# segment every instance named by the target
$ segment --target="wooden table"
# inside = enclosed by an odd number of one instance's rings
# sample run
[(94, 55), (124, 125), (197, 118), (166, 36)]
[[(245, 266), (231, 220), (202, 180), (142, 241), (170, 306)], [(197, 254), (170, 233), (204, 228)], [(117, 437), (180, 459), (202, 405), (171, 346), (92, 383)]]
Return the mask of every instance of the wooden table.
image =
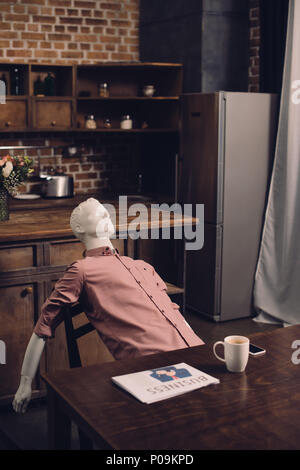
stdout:
[[(300, 325), (257, 334), (249, 336), (253, 342), (265, 348), (267, 352), (263, 357), (250, 358), (245, 373), (235, 374), (227, 372), (223, 364), (214, 357), (211, 344), (127, 360), (65, 371), (58, 371), (51, 375), (43, 375), (49, 394), (49, 433), (50, 449), (67, 449), (70, 442), (70, 420), (74, 420), (97, 445), (118, 450), (154, 450), (237, 449), (300, 449), (300, 365), (295, 365), (291, 359), (295, 350), (291, 348), (293, 341), (300, 340)], [(220, 384), (214, 385), (163, 401), (148, 405), (139, 402), (132, 396), (114, 385), (111, 380), (112, 376), (180, 363), (185, 362), (220, 379)]]

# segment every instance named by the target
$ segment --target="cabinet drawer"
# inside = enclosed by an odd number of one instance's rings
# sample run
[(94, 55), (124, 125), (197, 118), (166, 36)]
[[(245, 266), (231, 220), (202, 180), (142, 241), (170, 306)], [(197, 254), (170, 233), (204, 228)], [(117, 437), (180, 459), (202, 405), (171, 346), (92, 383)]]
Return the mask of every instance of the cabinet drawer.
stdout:
[(68, 100), (48, 100), (38, 100), (34, 102), (35, 122), (35, 127), (42, 128), (70, 128), (72, 125), (72, 101)]
[(51, 243), (50, 248), (50, 265), (60, 266), (67, 265), (83, 257), (82, 255), (85, 249), (84, 245), (80, 242), (76, 242), (69, 241), (71, 242), (63, 242)]
[(7, 100), (5, 104), (0, 105), (0, 128), (2, 129), (27, 128), (27, 100)]
[(36, 265), (36, 246), (24, 246), (20, 247), (10, 247), (0, 248), (0, 271), (3, 272), (20, 268), (28, 268), (32, 267)]

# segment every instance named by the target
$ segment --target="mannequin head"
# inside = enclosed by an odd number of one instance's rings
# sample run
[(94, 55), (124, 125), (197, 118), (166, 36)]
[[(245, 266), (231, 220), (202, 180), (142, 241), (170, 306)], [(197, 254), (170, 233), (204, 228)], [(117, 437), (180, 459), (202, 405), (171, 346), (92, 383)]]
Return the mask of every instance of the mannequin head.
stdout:
[(74, 235), (84, 243), (88, 249), (106, 244), (112, 245), (109, 242), (109, 238), (114, 234), (115, 230), (107, 210), (100, 202), (93, 198), (89, 198), (77, 206), (73, 211), (70, 218), (70, 225)]

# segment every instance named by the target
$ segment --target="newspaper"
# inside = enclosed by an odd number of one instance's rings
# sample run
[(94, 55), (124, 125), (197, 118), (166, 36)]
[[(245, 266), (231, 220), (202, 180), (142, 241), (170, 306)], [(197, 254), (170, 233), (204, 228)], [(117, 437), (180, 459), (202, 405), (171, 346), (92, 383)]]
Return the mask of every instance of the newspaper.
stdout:
[(187, 392), (207, 386), (211, 384), (218, 384), (220, 380), (184, 363), (179, 363), (174, 365), (162, 367), (145, 371), (112, 377), (112, 381), (142, 402), (148, 404), (183, 394)]

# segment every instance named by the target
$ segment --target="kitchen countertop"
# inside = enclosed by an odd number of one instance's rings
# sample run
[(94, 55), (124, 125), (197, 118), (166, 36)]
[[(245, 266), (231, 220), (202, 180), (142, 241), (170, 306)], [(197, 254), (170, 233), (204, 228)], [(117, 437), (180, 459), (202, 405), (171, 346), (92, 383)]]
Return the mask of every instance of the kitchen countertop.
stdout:
[[(114, 204), (118, 201), (117, 197), (103, 197), (98, 194), (83, 194), (79, 195), (75, 195), (74, 197), (64, 198), (44, 198), (42, 197), (38, 199), (23, 200), (10, 197), (9, 205), (10, 211), (23, 210), (27, 210), (63, 208), (74, 208), (80, 203), (91, 197), (95, 198), (102, 203), (110, 203)], [(146, 197), (144, 201), (151, 201), (151, 198)]]
[[(5, 243), (16, 241), (25, 241), (43, 239), (54, 239), (74, 236), (69, 224), (69, 221), (72, 210), (81, 202), (89, 197), (94, 197), (99, 199), (99, 195), (79, 195), (72, 198), (62, 199), (52, 199), (22, 200), (12, 199), (10, 202), (10, 217), (8, 221), (0, 222), (0, 243)], [(150, 213), (160, 214), (158, 210), (150, 209), (151, 202), (158, 202), (149, 200), (149, 201), (132, 199), (128, 198), (128, 202), (143, 202), (146, 206), (148, 210), (148, 214), (141, 217), (141, 229), (157, 228), (173, 226), (182, 226), (183, 224), (193, 225), (197, 223), (197, 219), (187, 216), (171, 213), (170, 217), (167, 221), (160, 218), (156, 220), (150, 220)], [(103, 200), (101, 197), (101, 203), (109, 203), (115, 206), (116, 210), (116, 222), (115, 226), (117, 234), (127, 230), (127, 225), (139, 215), (129, 216), (127, 213), (119, 211), (118, 200)]]

